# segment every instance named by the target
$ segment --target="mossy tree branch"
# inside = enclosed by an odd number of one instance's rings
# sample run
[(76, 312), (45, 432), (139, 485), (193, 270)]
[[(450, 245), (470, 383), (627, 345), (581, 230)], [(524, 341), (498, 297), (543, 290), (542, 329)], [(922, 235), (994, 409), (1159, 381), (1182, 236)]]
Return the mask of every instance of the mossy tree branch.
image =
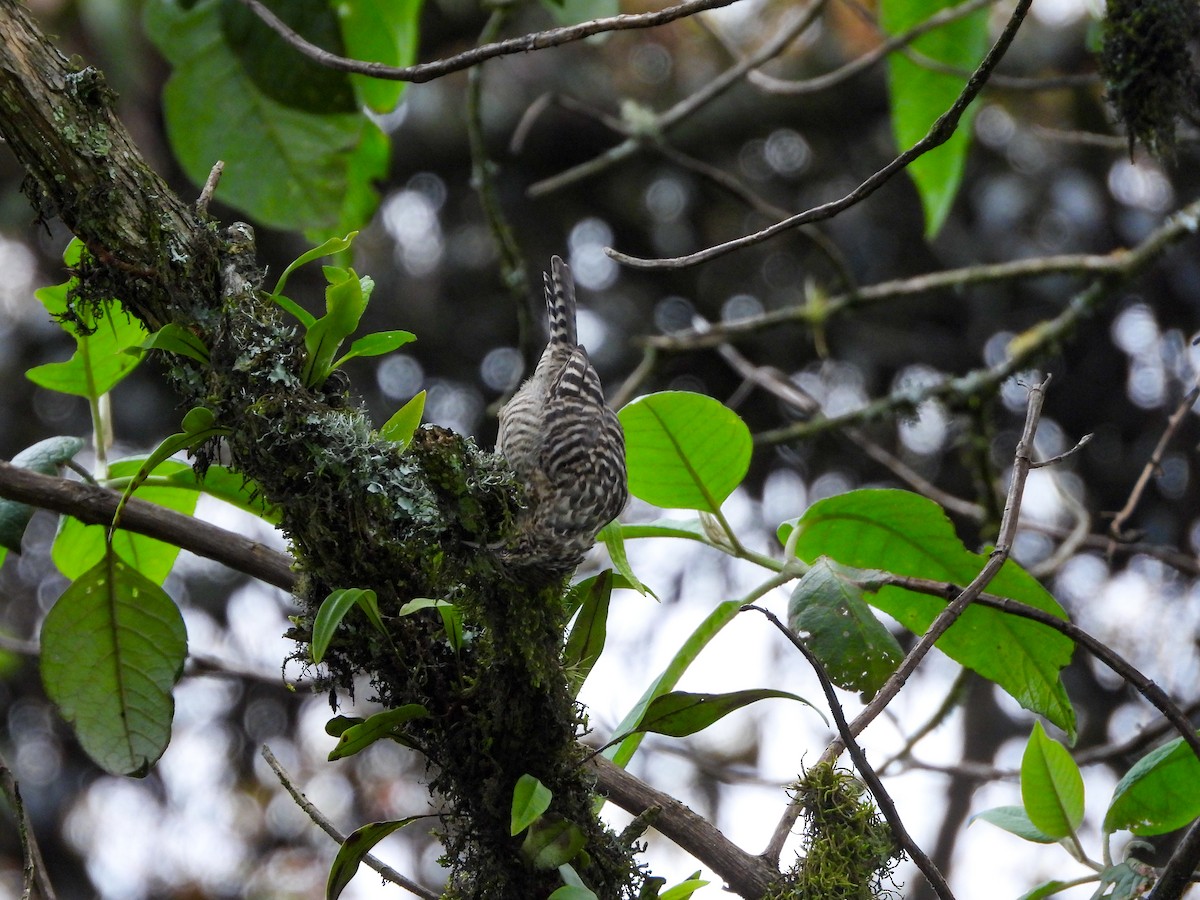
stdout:
[[(302, 381), (303, 345), (262, 292), (250, 228), (236, 224), (224, 231), (176, 197), (148, 166), (111, 110), (111, 95), (99, 71), (74, 65), (58, 53), (15, 0), (0, 0), (0, 131), (27, 173), (26, 191), (42, 217), (58, 215), (86, 246), (73, 308), (96, 307), (115, 296), (152, 330), (171, 322), (188, 329), (208, 346), (211, 365), (173, 360), (166, 374), (186, 405), (206, 405), (229, 434), (224, 438), (232, 465), (257, 483), (265, 498), (283, 510), (283, 526), (301, 572), (296, 594), (308, 616), (334, 587), (373, 588), (391, 632), (387, 639), (349, 617), (328, 654), (333, 689), (350, 690), (358, 673), (367, 673), (379, 700), (388, 705), (422, 703), (431, 713), (412, 729), (435, 769), (434, 786), (446, 800), (447, 854), (454, 866), (447, 896), (521, 900), (549, 894), (560, 882), (556, 871), (538, 871), (524, 859), (508, 827), (513, 785), (522, 774), (535, 775), (555, 793), (550, 815), (582, 831), (588, 856), (575, 867), (601, 897), (635, 897), (641, 880), (630, 849), (598, 822), (593, 811), (594, 784), (575, 739), (580, 722), (558, 662), (563, 629), (562, 586), (503, 569), (479, 547), (505, 537), (520, 499), (517, 485), (504, 462), (457, 435), (440, 429), (423, 429), (404, 453), (378, 435), (336, 378), (313, 390)], [(458, 604), (471, 640), (454, 651), (430, 618), (396, 616), (400, 605), (415, 597), (438, 597)], [(201, 469), (216, 448), (200, 454)]]

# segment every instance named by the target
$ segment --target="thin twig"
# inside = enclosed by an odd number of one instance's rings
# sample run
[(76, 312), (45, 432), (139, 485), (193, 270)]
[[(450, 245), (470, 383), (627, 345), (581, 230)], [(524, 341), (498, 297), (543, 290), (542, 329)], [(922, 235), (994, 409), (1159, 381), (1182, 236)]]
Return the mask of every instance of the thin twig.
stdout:
[[(343, 844), (346, 838), (324, 814), (319, 811), (297, 787), (268, 746), (264, 744), (260, 752), (262, 756), (296, 804), (308, 815), (311, 820), (338, 844)], [(398, 884), (424, 900), (438, 900), (440, 894), (424, 887), (403, 875), (370, 854), (364, 854), (362, 861), (386, 880)]]
[[(774, 77), (757, 70), (750, 72), (747, 80), (767, 93), (792, 95), (816, 93), (833, 87), (869, 68), (893, 52), (903, 48), (924, 34), (965, 17), (981, 9), (995, 4), (997, 0), (967, 0), (954, 6), (943, 9), (903, 33), (894, 36), (886, 35), (882, 43), (852, 60), (829, 72), (801, 80), (790, 80)], [(729, 52), (737, 56), (736, 51), (722, 40)]]
[(16, 821), (23, 862), (23, 897), (41, 900), (55, 900), (55, 893), (49, 878), (40, 849), (37, 843), (32, 823), (25, 808), (16, 780), (3, 757), (0, 757), (0, 791), (7, 800)]
[(813, 0), (794, 22), (779, 29), (775, 37), (752, 55), (737, 63), (667, 110), (653, 117), (641, 126), (640, 132), (595, 158), (530, 186), (527, 192), (530, 197), (540, 196), (605, 170), (615, 163), (631, 156), (650, 138), (657, 140), (670, 129), (721, 95), (743, 79), (747, 73), (780, 54), (815, 22), (827, 0)]
[[(946, 509), (975, 521), (983, 520), (983, 509), (976, 504), (965, 501), (942, 490), (876, 442), (862, 429), (849, 426), (843, 434), (867, 455), (886, 468), (915, 491), (933, 499)], [(730, 344), (722, 344), (717, 347), (718, 354), (747, 382), (758, 386), (798, 412), (810, 416), (820, 410), (820, 404), (800, 387), (789, 380), (778, 369), (756, 365)], [(695, 315), (696, 331), (702, 331), (706, 320)]]
[[(471, 161), (471, 184), (477, 193), (488, 227), (499, 253), (501, 277), (514, 306), (518, 328), (518, 347), (527, 366), (536, 360), (537, 333), (533, 324), (528, 300), (529, 286), (528, 268), (503, 209), (496, 186), (496, 164), (488, 155), (483, 124), (483, 65), (470, 69), (466, 97), (466, 122)], [(498, 4), (493, 10), (480, 36), (481, 46), (493, 42), (508, 17), (511, 6)]]
[[(881, 688), (850, 725), (851, 734), (857, 736), (887, 707), (937, 641), (983, 591), (1008, 558), (1016, 531), (1022, 497), (1029, 470), (1030, 454), (1044, 399), (1045, 382), (1030, 388), (1025, 425), (1014, 455), (1014, 463), (997, 541), (982, 570), (938, 615)], [(792, 802), (779, 822), (764, 854), (768, 859), (777, 859), (800, 811), (798, 803)], [(833, 762), (842, 750), (841, 741), (833, 741), (822, 755), (821, 762)]]
[(653, 259), (631, 256), (607, 247), (604, 251), (617, 262), (636, 268), (656, 268), (675, 269), (688, 267), (723, 255), (734, 250), (760, 243), (800, 225), (829, 218), (862, 201), (919, 157), (947, 141), (955, 131), (963, 113), (978, 94), (1012, 42), (1033, 0), (1019, 0), (1014, 11), (1000, 36), (985, 56), (950, 109), (936, 120), (924, 137), (871, 176), (843, 198), (814, 207), (752, 234), (731, 240), (685, 256)]
[(1109, 528), (1110, 536), (1114, 542), (1122, 540), (1125, 535), (1123, 525), (1133, 514), (1152, 476), (1159, 471), (1167, 448), (1188, 412), (1200, 398), (1200, 384), (1193, 386), (1167, 420), (1167, 425), (1160, 437), (1149, 459), (1143, 468), (1125, 504), (1120, 511), (1115, 514)]
[(402, 67), (346, 58), (322, 49), (306, 40), (258, 0), (239, 0), (290, 46), (325, 68), (387, 80), (424, 83), (450, 73), (468, 68), (497, 57), (544, 49), (578, 41), (593, 35), (607, 32), (655, 27), (707, 10), (729, 6), (739, 0), (689, 0), (661, 10), (639, 14), (625, 14), (595, 19), (583, 23), (536, 32), (479, 46), (444, 59)]
[(1120, 285), (1133, 279), (1175, 243), (1195, 233), (1200, 226), (1200, 200), (1196, 200), (1171, 215), (1138, 246), (1112, 255), (1120, 264), (1101, 268), (1099, 277), (1087, 287), (1072, 297), (1061, 314), (1027, 330), (1019, 343), (1010, 346), (1010, 356), (992, 366), (933, 384), (916, 391), (895, 393), (868, 403), (854, 411), (836, 417), (819, 417), (757, 434), (754, 440), (760, 444), (773, 444), (804, 439), (826, 431), (875, 420), (893, 413), (899, 409), (911, 409), (928, 399), (941, 399), (951, 404), (995, 391), (1005, 380), (1026, 368), (1049, 347), (1058, 345), (1087, 316)]
[(870, 790), (895, 839), (922, 873), (937, 896), (943, 900), (953, 900), (954, 895), (941, 872), (909, 834), (892, 799), (850, 729), (832, 683), (821, 662), (802, 640), (770, 611), (754, 604), (742, 608), (760, 612), (785, 636), (808, 661), (818, 679), (842, 741), (862, 779)]
[(212, 167), (196, 203), (197, 214), (202, 217), (207, 215), (208, 208), (216, 189), (223, 171), (224, 165), (223, 161), (218, 160)]

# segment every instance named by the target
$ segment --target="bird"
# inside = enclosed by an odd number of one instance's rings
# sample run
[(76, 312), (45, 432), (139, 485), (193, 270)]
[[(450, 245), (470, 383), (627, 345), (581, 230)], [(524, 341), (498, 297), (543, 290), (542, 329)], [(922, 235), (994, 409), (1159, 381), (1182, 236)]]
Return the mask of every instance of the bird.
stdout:
[(525, 504), (517, 517), (516, 540), (505, 552), (506, 562), (555, 577), (571, 573), (594, 544), (599, 531), (622, 512), (628, 499), (624, 435), (617, 415), (606, 402), (599, 377), (577, 335), (575, 286), (567, 263), (553, 255), (549, 272), (543, 275), (550, 338), (532, 374), (499, 412), (498, 450), (525, 486)]

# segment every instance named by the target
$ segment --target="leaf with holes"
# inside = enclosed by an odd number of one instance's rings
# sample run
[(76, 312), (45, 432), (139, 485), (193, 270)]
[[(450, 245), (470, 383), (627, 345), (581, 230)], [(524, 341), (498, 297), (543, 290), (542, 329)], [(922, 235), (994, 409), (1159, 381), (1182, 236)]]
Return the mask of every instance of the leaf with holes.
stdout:
[(186, 630), (179, 610), (162, 589), (116, 557), (110, 554), (73, 582), (53, 606), (43, 624), (41, 634), (41, 674), (46, 691), (91, 758), (109, 773), (142, 776), (160, 756), (169, 742), (174, 706), (171, 690), (180, 677), (187, 650)]

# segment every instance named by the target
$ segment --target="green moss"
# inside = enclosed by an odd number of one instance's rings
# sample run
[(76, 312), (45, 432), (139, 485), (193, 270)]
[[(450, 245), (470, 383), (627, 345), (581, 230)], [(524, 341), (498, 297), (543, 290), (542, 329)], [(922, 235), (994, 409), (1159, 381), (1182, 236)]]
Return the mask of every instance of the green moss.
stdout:
[(766, 900), (869, 900), (896, 895), (887, 885), (901, 854), (889, 828), (879, 815), (862, 784), (851, 772), (823, 764), (808, 771), (797, 787), (797, 796), (803, 807), (805, 826), (803, 853), (796, 866), (779, 880), (765, 896)]
[(1128, 132), (1131, 154), (1135, 141), (1141, 141), (1156, 155), (1170, 155), (1174, 149), (1177, 123), (1181, 120), (1195, 120), (1200, 110), (1200, 74), (1189, 46), (1200, 37), (1200, 7), (1195, 0), (1109, 0), (1104, 24), (1100, 68), (1107, 85), (1109, 99)]

